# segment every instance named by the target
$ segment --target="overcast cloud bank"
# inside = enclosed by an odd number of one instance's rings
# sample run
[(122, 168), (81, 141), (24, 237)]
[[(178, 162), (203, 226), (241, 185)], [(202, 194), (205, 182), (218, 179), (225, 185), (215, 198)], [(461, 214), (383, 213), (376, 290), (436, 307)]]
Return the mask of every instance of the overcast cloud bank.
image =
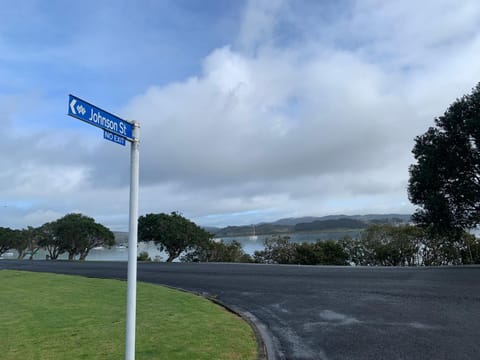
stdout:
[[(467, 93), (480, 79), (480, 5), (477, 1), (325, 2), (252, 1), (238, 15), (238, 31), (228, 43), (219, 44), (198, 60), (198, 71), (192, 75), (157, 84), (144, 82), (144, 90), (117, 106), (118, 115), (141, 122), (141, 213), (179, 211), (203, 225), (246, 224), (286, 217), (309, 215), (380, 213), (384, 212), (409, 213), (414, 210), (407, 198), (406, 189), (414, 137), (424, 132), (455, 98)], [(2, 217), (6, 225), (19, 227), (40, 224), (72, 211), (84, 212), (116, 230), (126, 230), (128, 203), (128, 149), (102, 141), (100, 131), (84, 130), (82, 123), (52, 131), (37, 125), (27, 126), (17, 118), (25, 111), (25, 101), (38, 104), (37, 94), (9, 95), (0, 93), (0, 117), (6, 131), (2, 147), (4, 153), (1, 196), (5, 203)], [(66, 114), (67, 96), (66, 92), (60, 100)], [(156, 47), (155, 39), (151, 39), (150, 47)]]

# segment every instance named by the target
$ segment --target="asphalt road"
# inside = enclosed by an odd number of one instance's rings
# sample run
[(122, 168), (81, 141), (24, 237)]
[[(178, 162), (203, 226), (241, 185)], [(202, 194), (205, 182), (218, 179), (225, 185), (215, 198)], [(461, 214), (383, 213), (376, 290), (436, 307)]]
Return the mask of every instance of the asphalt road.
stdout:
[[(138, 280), (172, 286), (214, 296), (225, 303), (256, 319), (266, 338), (270, 359), (480, 359), (480, 267), (408, 268), (370, 268), (291, 266), (241, 264), (192, 264), (138, 263)], [(59, 262), (2, 260), (0, 268), (55, 272), (105, 278), (126, 278), (127, 269), (126, 263), (108, 262)]]

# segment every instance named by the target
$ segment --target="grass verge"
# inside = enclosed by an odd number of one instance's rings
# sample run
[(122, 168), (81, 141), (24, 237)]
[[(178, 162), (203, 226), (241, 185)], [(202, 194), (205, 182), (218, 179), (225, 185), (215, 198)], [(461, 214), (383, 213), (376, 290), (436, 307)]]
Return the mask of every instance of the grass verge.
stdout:
[[(125, 328), (126, 282), (50, 274), (0, 270), (0, 358), (5, 360), (16, 359), (120, 359), (124, 358)], [(209, 359), (256, 359), (257, 353), (255, 338), (251, 327), (233, 314), (201, 297), (155, 285), (138, 283), (137, 295), (136, 359)]]

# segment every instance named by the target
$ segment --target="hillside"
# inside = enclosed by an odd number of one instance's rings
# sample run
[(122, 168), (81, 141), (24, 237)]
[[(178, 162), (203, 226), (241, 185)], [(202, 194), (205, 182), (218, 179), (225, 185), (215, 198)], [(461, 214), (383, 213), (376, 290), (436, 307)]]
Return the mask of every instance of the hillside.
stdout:
[(114, 236), (116, 245), (117, 244), (127, 244), (128, 242), (128, 232), (113, 231)]
[(341, 219), (329, 220), (319, 220), (307, 223), (299, 223), (294, 226), (294, 232), (311, 231), (324, 231), (338, 229), (362, 229), (367, 227), (368, 225), (366, 222), (358, 220), (347, 218), (339, 218)]
[(294, 218), (285, 218), (269, 223), (263, 223), (254, 225), (236, 226), (228, 226), (224, 228), (209, 228), (209, 231), (217, 237), (249, 236), (254, 235), (268, 235), (285, 234), (297, 232), (316, 231), (324, 231), (348, 229), (363, 229), (373, 224), (406, 224), (411, 220), (411, 216), (403, 214), (369, 214), (367, 215), (355, 215), (351, 216), (343, 215), (332, 215), (321, 217), (315, 217), (311, 216)]
[(315, 217), (311, 216), (292, 218), (286, 218), (280, 219), (271, 223), (275, 225), (286, 225), (293, 226), (302, 223), (308, 223), (316, 221), (333, 220), (343, 219), (345, 218), (358, 220), (367, 223), (408, 223), (411, 219), (411, 215), (401, 214), (378, 214), (356, 215), (341, 215), (329, 215), (321, 217)]
[(257, 235), (282, 234), (290, 233), (293, 232), (293, 226), (279, 225), (274, 225), (270, 223), (262, 223), (264, 224), (241, 226), (230, 226), (220, 229), (218, 229), (212, 233), (219, 237), (238, 236), (250, 236), (254, 234)]

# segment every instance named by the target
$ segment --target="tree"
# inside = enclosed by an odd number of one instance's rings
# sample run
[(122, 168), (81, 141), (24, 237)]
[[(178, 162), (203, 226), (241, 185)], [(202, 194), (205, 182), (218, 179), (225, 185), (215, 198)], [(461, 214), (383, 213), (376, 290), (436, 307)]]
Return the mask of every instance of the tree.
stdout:
[(303, 242), (299, 244), (295, 244), (295, 259), (292, 261), (297, 264), (308, 265), (313, 265), (320, 264), (323, 254), (320, 253), (314, 243)]
[(40, 243), (41, 237), (41, 233), (38, 228), (34, 228), (30, 226), (26, 227), (28, 228), (22, 230), (22, 235), (28, 239), (27, 245), (27, 249), (25, 251), (25, 255), (29, 254), (29, 260), (32, 260), (34, 256), (41, 248)]
[(348, 256), (342, 245), (338, 242), (333, 240), (319, 240), (313, 243), (309, 243), (305, 242), (300, 244), (295, 244), (295, 259), (292, 263), (304, 265), (347, 265)]
[(454, 242), (461, 241), (464, 231), (475, 227), (480, 224), (480, 82), (473, 90), (471, 94), (456, 100), (443, 115), (435, 119), (435, 126), (428, 129), (426, 133), (416, 138), (414, 147), (412, 151), (417, 163), (410, 166), (410, 176), (408, 189), (409, 197), (412, 203), (421, 207), (414, 215), (414, 221), (428, 230), (432, 239), (436, 237), (442, 241), (450, 239)]
[(462, 264), (480, 264), (480, 239), (478, 239), (474, 236), (470, 234), (465, 234), (466, 237), (465, 242), (466, 246), (461, 250)]
[(159, 249), (168, 253), (167, 262), (171, 262), (178, 257), (185, 251), (194, 249), (195, 247), (208, 242), (212, 235), (175, 211), (169, 215), (164, 213), (156, 214), (148, 214), (140, 217), (138, 223), (139, 237), (140, 241), (154, 241), (159, 247)]
[(20, 230), (13, 230), (13, 244), (12, 248), (16, 250), (18, 254), (16, 258), (20, 260), (24, 258), (28, 249), (30, 241), (29, 233), (25, 230), (27, 229), (24, 229)]
[(425, 265), (454, 265), (478, 263), (478, 259), (476, 257), (476, 252), (478, 241), (474, 236), (465, 231), (461, 231), (453, 233), (437, 234), (439, 233), (432, 234), (432, 230), (427, 230), (428, 235), (425, 239), (422, 249), (421, 255)]
[(396, 226), (384, 224), (385, 225), (371, 225), (363, 232), (360, 240), (363, 248), (364, 257), (359, 265), (405, 266), (406, 265), (415, 265), (421, 242), (423, 238), (423, 233), (420, 228), (409, 226)]
[(319, 264), (324, 265), (347, 265), (347, 261), (348, 257), (342, 246), (337, 242), (333, 240), (327, 240), (325, 241), (317, 241), (314, 245), (320, 255), (321, 253)]
[(366, 262), (368, 251), (363, 242), (353, 238), (349, 236), (345, 236), (338, 241), (339, 246), (341, 246), (346, 255), (346, 262), (351, 264), (358, 265), (367, 265), (367, 260)]
[(424, 230), (417, 226), (406, 225), (402, 226), (392, 226), (391, 229), (392, 242), (399, 252), (399, 264), (403, 266), (406, 265), (411, 266), (416, 265), (420, 265), (422, 261), (422, 257), (420, 253), (421, 249), (426, 247), (424, 245), (426, 239)]
[(95, 222), (91, 223), (87, 233), (80, 243), (78, 247), (79, 259), (80, 261), (85, 260), (91, 250), (96, 247), (101, 246), (107, 246), (109, 247), (115, 245), (115, 238), (113, 232), (109, 229), (103, 225)]
[(85, 260), (91, 249), (97, 246), (112, 246), (115, 242), (113, 233), (109, 229), (102, 225), (95, 222), (94, 219), (84, 215), (72, 213), (65, 216), (53, 222), (46, 223), (34, 231), (37, 244), (46, 249), (48, 253), (48, 258), (54, 260), (67, 251), (69, 260), (73, 260), (78, 255), (80, 260)]
[(282, 264), (291, 264), (295, 263), (296, 255), (296, 244), (291, 242), (290, 241), (290, 237), (286, 236), (273, 236), (264, 241), (264, 250), (254, 252), (254, 261), (259, 263)]
[(14, 230), (10, 229), (11, 228), (0, 227), (0, 255), (1, 255), (10, 249), (14, 248), (14, 241), (15, 239)]
[(40, 246), (44, 248), (47, 252), (47, 259), (56, 260), (58, 256), (65, 252), (65, 246), (56, 234), (56, 222), (49, 222), (44, 224), (37, 230), (38, 242)]
[(92, 248), (99, 246), (111, 246), (115, 243), (113, 234), (109, 229), (102, 225), (95, 222), (93, 218), (77, 213), (72, 213), (64, 216), (56, 221), (55, 228), (55, 235), (60, 245), (68, 254), (68, 259), (72, 260), (79, 254), (79, 260), (85, 260)]
[(39, 251), (41, 247), (38, 243), (37, 229), (30, 226), (26, 228), (21, 230), (16, 230), (14, 238), (14, 244), (13, 248), (17, 251), (18, 255), (18, 259), (23, 259), (26, 255), (30, 255), (28, 259), (33, 259), (33, 256)]
[(338, 245), (342, 247), (346, 256), (346, 261), (351, 264), (367, 266), (373, 265), (390, 266), (406, 266), (421, 265), (425, 259), (423, 252), (427, 249), (425, 233), (423, 229), (419, 227), (410, 225), (398, 226), (384, 224), (382, 225), (370, 225), (361, 235), (360, 239), (354, 239), (346, 237), (338, 241)]
[(255, 251), (254, 256), (254, 261), (260, 263), (294, 264), (307, 265), (347, 265), (348, 256), (342, 245), (333, 240), (329, 240), (325, 241), (319, 240), (313, 243), (304, 242), (302, 243), (293, 243), (288, 236), (274, 236), (264, 241), (264, 250), (260, 251)]

